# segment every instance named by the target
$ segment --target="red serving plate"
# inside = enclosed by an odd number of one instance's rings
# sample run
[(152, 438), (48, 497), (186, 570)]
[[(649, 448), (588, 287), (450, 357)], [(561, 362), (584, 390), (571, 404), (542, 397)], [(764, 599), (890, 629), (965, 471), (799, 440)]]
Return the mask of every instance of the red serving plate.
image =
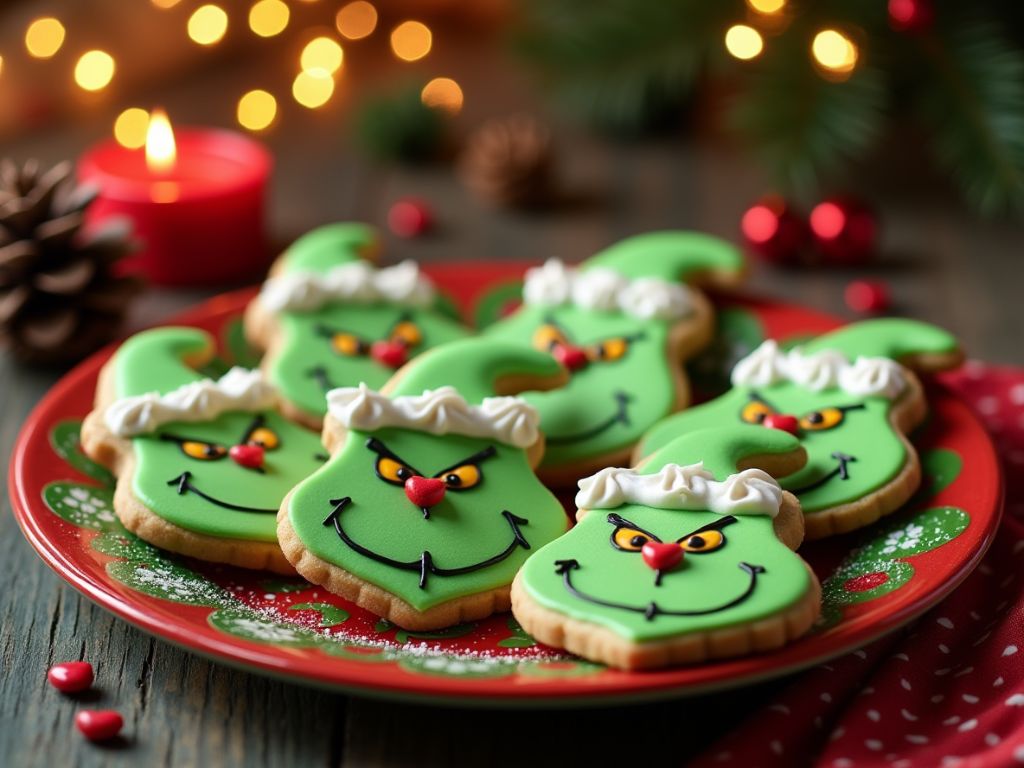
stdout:
[[(854, 649), (912, 620), (948, 595), (980, 561), (995, 533), (1002, 507), (1002, 484), (996, 456), (988, 436), (968, 408), (937, 382), (929, 386), (933, 412), (928, 422), (914, 437), (926, 473), (921, 492), (901, 511), (865, 531), (806, 545), (801, 550), (824, 584), (823, 623), (808, 635), (780, 651), (696, 666), (637, 673), (610, 670), (535, 644), (508, 614), (434, 633), (407, 633), (301, 579), (224, 567), (166, 555), (142, 543), (122, 529), (111, 509), (111, 478), (78, 451), (76, 426), (91, 408), (98, 371), (114, 350), (109, 347), (78, 366), (53, 386), (26, 421), (16, 443), (8, 480), (15, 513), (27, 538), (48, 565), (83, 594), (134, 625), (179, 646), (223, 662), (297, 681), (368, 695), (418, 700), (509, 705), (595, 704), (678, 696), (744, 684), (792, 672)], [(767, 336), (784, 339), (821, 333), (838, 325), (837, 319), (801, 308), (747, 299), (720, 299), (728, 323), (705, 367), (729, 365), (729, 344), (734, 356)], [(511, 293), (499, 286), (522, 276), (524, 264), (436, 264), (424, 268), (467, 312), (486, 291), (492, 316)], [(236, 320), (254, 291), (250, 289), (220, 296), (174, 318), (173, 322), (208, 329), (222, 340), (226, 360), (246, 362)]]

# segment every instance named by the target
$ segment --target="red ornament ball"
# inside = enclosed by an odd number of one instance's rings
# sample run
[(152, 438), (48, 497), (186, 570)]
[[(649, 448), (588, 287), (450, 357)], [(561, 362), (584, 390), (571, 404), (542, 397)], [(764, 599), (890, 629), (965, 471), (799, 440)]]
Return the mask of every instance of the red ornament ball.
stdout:
[(932, 0), (889, 0), (887, 8), (890, 26), (894, 30), (900, 32), (919, 32), (930, 28), (934, 20), (934, 9)]
[(47, 671), (47, 678), (52, 686), (64, 693), (74, 693), (83, 691), (89, 688), (94, 680), (94, 672), (91, 664), (83, 661), (59, 663), (53, 666)]
[(822, 201), (811, 210), (809, 222), (814, 247), (825, 263), (836, 265), (858, 265), (869, 261), (875, 254), (878, 232), (877, 219), (872, 209), (863, 203), (848, 198), (834, 198)]
[(407, 198), (395, 202), (391, 207), (388, 213), (388, 225), (392, 232), (399, 237), (410, 238), (420, 236), (428, 232), (433, 226), (434, 221), (431, 209), (423, 200)]
[(806, 230), (802, 220), (781, 197), (772, 195), (762, 198), (744, 213), (741, 220), (741, 231), (748, 246), (756, 254), (770, 263), (789, 264), (797, 262), (806, 239)]
[(75, 726), (91, 741), (106, 741), (116, 737), (123, 727), (123, 717), (115, 711), (109, 710), (82, 710), (75, 715)]
[(848, 284), (844, 292), (845, 302), (849, 308), (857, 312), (871, 314), (883, 312), (889, 307), (889, 294), (887, 286), (882, 281), (857, 280)]

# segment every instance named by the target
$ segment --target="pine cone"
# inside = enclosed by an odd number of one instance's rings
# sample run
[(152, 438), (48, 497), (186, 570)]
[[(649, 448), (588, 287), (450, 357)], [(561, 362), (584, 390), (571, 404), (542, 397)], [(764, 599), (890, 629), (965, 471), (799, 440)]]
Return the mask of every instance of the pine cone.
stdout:
[(133, 248), (125, 222), (114, 222), (87, 235), (81, 231), (85, 210), (98, 194), (92, 187), (76, 185), (71, 178), (72, 166), (66, 161), (42, 173), (38, 161), (28, 160), (21, 168), (7, 159), (0, 164), (0, 342), (5, 343), (16, 357), (28, 362), (52, 363), (76, 361), (114, 337), (129, 302), (141, 286), (134, 278), (112, 275), (113, 264)]
[(466, 186), (484, 202), (497, 205), (528, 207), (544, 202), (549, 195), (552, 175), (552, 149), (550, 132), (547, 127), (534, 118), (523, 115), (514, 115), (507, 118), (489, 120), (470, 136), (459, 162), (459, 175)]

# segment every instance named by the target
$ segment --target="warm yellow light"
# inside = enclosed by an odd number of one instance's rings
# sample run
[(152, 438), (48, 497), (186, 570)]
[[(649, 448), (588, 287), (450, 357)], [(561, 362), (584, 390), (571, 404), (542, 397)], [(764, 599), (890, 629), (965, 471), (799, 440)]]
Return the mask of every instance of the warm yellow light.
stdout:
[(181, 0), (151, 0), (152, 4), (157, 7), (161, 9), (168, 9), (173, 7), (178, 4)]
[(138, 149), (145, 146), (150, 119), (148, 111), (141, 108), (133, 107), (125, 110), (117, 117), (113, 129), (116, 142), (129, 149)]
[(74, 71), (75, 82), (83, 89), (89, 91), (99, 91), (106, 87), (112, 80), (115, 70), (115, 61), (109, 54), (101, 50), (89, 50), (78, 59)]
[(146, 161), (148, 169), (153, 173), (162, 175), (173, 171), (176, 161), (176, 143), (172, 127), (166, 113), (161, 109), (154, 109), (151, 115), (148, 124), (145, 142)]
[(812, 44), (812, 54), (817, 63), (823, 68), (831, 72), (842, 74), (851, 72), (855, 67), (858, 57), (858, 51), (852, 40), (837, 30), (831, 29), (826, 29), (819, 32), (814, 38)]
[(261, 37), (272, 37), (282, 32), (288, 25), (290, 14), (288, 6), (281, 0), (259, 0), (250, 7), (248, 20), (250, 28), (255, 34)]
[(337, 28), (340, 34), (348, 39), (355, 40), (367, 37), (375, 30), (378, 19), (377, 11), (371, 3), (364, 0), (356, 0), (342, 7), (338, 12), (335, 19)]
[(768, 15), (777, 13), (783, 9), (786, 4), (786, 0), (746, 0), (749, 7), (754, 11), (759, 13)]
[(237, 120), (241, 126), (252, 131), (260, 131), (265, 129), (274, 121), (277, 111), (277, 102), (274, 96), (265, 90), (256, 89), (248, 92), (242, 96), (238, 103), (237, 110)]
[(725, 36), (725, 46), (729, 53), (736, 58), (742, 60), (749, 60), (754, 58), (762, 52), (764, 45), (763, 38), (757, 30), (747, 25), (737, 24), (728, 29)]
[(187, 25), (188, 35), (193, 41), (201, 45), (212, 45), (220, 41), (226, 33), (228, 24), (228, 17), (225, 11), (217, 5), (207, 4), (196, 9), (189, 18)]
[(29, 53), (34, 57), (44, 59), (50, 58), (59, 51), (65, 39), (65, 29), (60, 21), (52, 17), (44, 17), (35, 20), (28, 26), (25, 36), (25, 45)]
[(393, 29), (390, 40), (392, 49), (396, 56), (405, 61), (416, 61), (426, 56), (432, 48), (432, 33), (426, 25), (417, 21), (404, 21)]
[(327, 37), (318, 37), (309, 42), (302, 51), (300, 59), (300, 65), (303, 70), (322, 70), (327, 73), (334, 73), (341, 67), (343, 59), (343, 50), (337, 42)]
[(0, 56), (0, 74), (2, 74), (3, 68), (4, 60), (2, 56)]
[(421, 95), (422, 103), (429, 107), (441, 109), (454, 115), (460, 111), (463, 105), (464, 97), (461, 87), (452, 78), (438, 77), (427, 83), (422, 90)]
[(322, 69), (314, 69), (301, 71), (293, 83), (292, 90), (293, 96), (300, 105), (313, 109), (323, 106), (332, 96), (334, 89), (334, 80), (328, 72)]

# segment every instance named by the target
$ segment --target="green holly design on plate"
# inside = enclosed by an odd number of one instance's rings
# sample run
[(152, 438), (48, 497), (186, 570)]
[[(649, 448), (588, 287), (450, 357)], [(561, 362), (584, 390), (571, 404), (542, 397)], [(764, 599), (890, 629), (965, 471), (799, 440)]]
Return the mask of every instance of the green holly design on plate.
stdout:
[[(56, 515), (76, 527), (97, 533), (89, 544), (93, 550), (114, 559), (104, 565), (109, 578), (131, 590), (179, 605), (213, 608), (206, 621), (212, 628), (243, 640), (280, 647), (314, 649), (331, 656), (368, 663), (392, 662), (407, 670), (421, 674), (476, 678), (508, 676), (517, 672), (536, 675), (575, 676), (601, 670), (595, 665), (573, 659), (525, 660), (507, 657), (481, 657), (426, 649), (422, 641), (460, 638), (471, 634), (478, 624), (468, 623), (433, 632), (409, 632), (380, 619), (375, 628), (379, 634), (395, 633), (386, 646), (339, 634), (336, 629), (351, 619), (348, 610), (325, 602), (306, 602), (289, 605), (285, 611), (270, 615), (246, 605), (227, 590), (179, 560), (135, 536), (123, 527), (113, 508), (114, 476), (80, 452), (78, 420), (58, 423), (50, 434), (50, 442), (56, 454), (71, 466), (101, 483), (102, 487), (71, 481), (50, 482), (41, 492), (46, 506)], [(258, 584), (267, 593), (296, 593), (310, 588), (309, 584), (297, 578), (269, 576)], [(503, 647), (527, 647), (534, 644), (510, 617), (509, 626), (518, 644)], [(319, 615), (315, 630), (298, 621), (299, 615), (310, 610)], [(400, 646), (416, 647), (415, 653)]]

